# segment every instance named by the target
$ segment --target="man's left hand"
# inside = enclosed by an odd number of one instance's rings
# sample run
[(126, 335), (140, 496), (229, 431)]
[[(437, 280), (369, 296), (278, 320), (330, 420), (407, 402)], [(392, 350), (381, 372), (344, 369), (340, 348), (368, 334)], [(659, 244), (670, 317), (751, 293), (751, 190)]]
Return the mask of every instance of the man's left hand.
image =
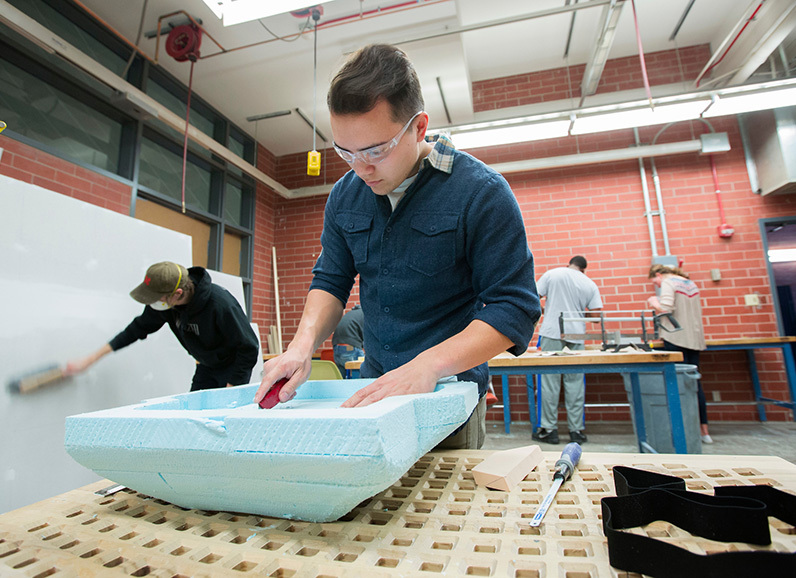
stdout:
[(366, 387), (358, 391), (340, 406), (344, 408), (364, 407), (391, 396), (434, 392), (438, 378), (435, 372), (425, 366), (416, 359), (385, 374)]

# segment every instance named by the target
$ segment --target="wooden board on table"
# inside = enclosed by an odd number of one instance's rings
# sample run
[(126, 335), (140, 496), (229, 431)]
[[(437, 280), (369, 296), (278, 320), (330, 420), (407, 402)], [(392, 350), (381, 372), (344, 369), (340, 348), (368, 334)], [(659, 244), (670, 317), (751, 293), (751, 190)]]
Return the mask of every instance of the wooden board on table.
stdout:
[(582, 365), (587, 364), (598, 365), (624, 363), (622, 364), (661, 362), (682, 362), (684, 356), (679, 352), (662, 351), (658, 352), (636, 351), (628, 351), (624, 350), (620, 352), (580, 350), (561, 355), (544, 354), (538, 351), (534, 352), (528, 352), (516, 357), (508, 353), (503, 353), (492, 358), (489, 362), (489, 367), (524, 367), (558, 365)]

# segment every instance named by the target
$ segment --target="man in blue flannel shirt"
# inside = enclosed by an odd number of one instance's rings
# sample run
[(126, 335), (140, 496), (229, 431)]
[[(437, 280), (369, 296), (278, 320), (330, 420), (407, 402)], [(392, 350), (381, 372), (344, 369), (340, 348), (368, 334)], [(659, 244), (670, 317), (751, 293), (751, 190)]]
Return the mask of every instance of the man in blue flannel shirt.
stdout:
[(506, 350), (516, 355), (525, 352), (541, 310), (535, 285), (533, 264), (519, 207), (505, 178), (478, 160), (455, 149), (446, 136), (425, 137), (429, 122), (416, 72), (405, 53), (390, 45), (369, 45), (353, 55), (333, 79), (328, 95), (335, 151), (352, 167), (334, 186), (326, 204), (321, 253), (312, 272), (314, 276), (297, 333), (284, 354), (268, 362), (254, 401), (259, 401), (277, 380), (289, 377), (280, 394), (281, 401), (289, 400), (311, 372), (311, 354), (330, 336), (342, 314), (357, 274), (360, 278), (360, 300), (365, 316), (364, 347), (367, 352), (360, 376), (379, 378), (346, 401), (342, 407), (363, 407), (389, 396), (432, 392), (440, 378), (451, 376), (478, 383), (480, 402), (468, 421), (438, 447), (451, 448), (481, 448), (485, 434), (485, 397), (489, 377), (487, 360)]

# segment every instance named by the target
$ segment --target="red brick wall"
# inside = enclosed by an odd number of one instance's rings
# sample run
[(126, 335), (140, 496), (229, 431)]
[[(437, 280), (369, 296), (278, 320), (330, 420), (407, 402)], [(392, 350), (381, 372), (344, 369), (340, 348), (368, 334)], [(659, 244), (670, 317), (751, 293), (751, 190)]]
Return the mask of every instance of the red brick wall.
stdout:
[[(715, 130), (728, 132), (732, 151), (715, 156), (720, 188), (727, 221), (736, 228), (735, 236), (729, 240), (718, 238), (719, 213), (708, 158), (693, 153), (657, 159), (672, 254), (684, 260), (684, 268), (701, 288), (706, 336), (710, 339), (777, 335), (777, 327), (758, 223), (760, 218), (796, 215), (796, 196), (761, 197), (751, 193), (735, 117), (715, 119)], [(642, 309), (653, 288), (646, 278), (651, 257), (637, 161), (507, 175), (525, 216), (529, 243), (536, 259), (537, 278), (550, 268), (566, 264), (573, 254), (584, 254), (589, 261), (588, 275), (599, 285), (607, 311)], [(721, 401), (752, 401), (753, 395), (744, 352), (711, 352), (703, 354), (703, 385), (709, 403), (717, 392)], [(788, 393), (780, 350), (765, 350), (755, 354), (764, 396), (787, 400)], [(622, 380), (611, 376), (588, 376), (587, 381), (587, 403), (620, 403), (626, 401)], [(709, 406), (710, 420), (754, 420), (757, 415), (754, 405)], [(524, 384), (513, 378), (511, 391), (512, 415), (514, 420), (527, 420), (528, 408)], [(588, 408), (587, 420), (627, 419), (625, 409)], [(511, 149), (474, 151), (479, 158), (491, 163), (516, 154), (517, 147), (501, 147)], [(686, 124), (668, 130), (658, 142), (692, 139), (691, 127)], [(608, 133), (611, 149), (633, 145), (632, 130)], [(544, 141), (545, 148), (561, 154), (574, 145), (574, 139), (560, 139), (565, 142)], [(768, 405), (769, 420), (792, 420), (791, 411)], [(745, 307), (743, 295), (756, 292), (761, 296), (762, 308)], [(659, 128), (640, 130), (642, 142), (650, 142)], [(722, 281), (711, 282), (709, 272), (713, 267), (722, 270)], [(580, 141), (581, 150), (591, 149), (595, 135)], [(656, 217), (659, 253), (664, 253), (659, 221)], [(645, 162), (650, 191), (654, 193), (649, 161)], [(491, 411), (491, 418), (501, 420), (503, 416)], [(694, 122), (695, 135), (703, 128)], [(523, 148), (539, 147), (531, 143)]]
[[(579, 97), (585, 65), (575, 65), (568, 68), (561, 68), (473, 82), (472, 92), (475, 112), (527, 105), (556, 100)], [(644, 54), (650, 86), (674, 83), (696, 78), (711, 55), (710, 46), (706, 44), (673, 50)], [(643, 88), (643, 81), (639, 58), (633, 56), (609, 60), (606, 64), (596, 94)]]
[[(323, 214), (327, 196), (316, 196), (302, 199), (287, 200), (280, 197), (275, 216), (275, 239), (277, 248), (280, 283), (280, 300), (284, 346), (288, 344), (298, 326), (307, 292), (312, 278), (311, 270), (321, 250), (320, 238), (323, 225)], [(278, 158), (273, 173), (276, 180), (292, 189), (328, 184), (329, 188), (349, 170), (348, 166), (331, 148), (322, 151), (321, 174), (317, 177), (307, 176), (307, 153), (299, 153)], [(358, 302), (358, 283), (354, 284), (347, 308)], [(323, 344), (322, 348), (331, 348), (331, 339)]]
[(281, 156), (275, 168), (274, 177), (277, 181), (293, 189), (304, 187), (314, 187), (319, 185), (328, 184), (330, 188), (350, 167), (335, 153), (333, 148), (322, 150), (321, 172), (319, 176), (307, 176), (307, 152)]
[[(280, 198), (274, 191), (259, 182), (256, 189), (254, 235), (254, 254), (252, 286), (252, 322), (258, 324), (263, 351), (268, 352), (268, 336), (271, 326), (276, 324), (273, 277), (272, 248), (274, 244), (275, 214)], [(257, 165), (260, 170), (271, 175), (275, 172), (276, 158), (262, 146), (258, 146), (257, 155)], [(277, 266), (279, 267), (279, 253), (277, 249)]]
[(113, 179), (76, 165), (7, 137), (0, 135), (0, 147), (3, 151), (0, 160), (0, 173), (18, 180), (36, 185), (123, 214), (129, 214), (131, 199), (131, 187)]
[(286, 347), (294, 334), (298, 324), (312, 277), (311, 271), (320, 251), (320, 234), (323, 224), (323, 212), (326, 196), (287, 201), (283, 199), (277, 210), (275, 218), (275, 234), (277, 245), (280, 285), (279, 284), (283, 334)]

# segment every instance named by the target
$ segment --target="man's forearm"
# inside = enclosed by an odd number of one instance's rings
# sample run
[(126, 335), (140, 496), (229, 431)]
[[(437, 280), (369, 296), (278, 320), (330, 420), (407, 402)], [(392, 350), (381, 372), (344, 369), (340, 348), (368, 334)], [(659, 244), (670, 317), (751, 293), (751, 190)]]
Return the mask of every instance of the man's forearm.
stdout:
[(427, 362), (439, 378), (457, 374), (477, 366), (489, 360), (496, 355), (505, 351), (514, 345), (510, 339), (485, 322), (478, 320), (474, 320), (461, 332), (418, 355), (417, 360)]

